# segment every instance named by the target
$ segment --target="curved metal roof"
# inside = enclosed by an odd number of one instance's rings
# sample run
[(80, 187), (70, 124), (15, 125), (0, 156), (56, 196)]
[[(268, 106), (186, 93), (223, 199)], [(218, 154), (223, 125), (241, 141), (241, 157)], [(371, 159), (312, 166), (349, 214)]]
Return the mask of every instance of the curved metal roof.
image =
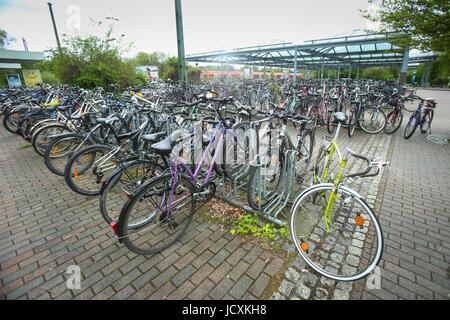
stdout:
[(185, 60), (193, 62), (238, 64), (288, 68), (310, 68), (325, 67), (326, 69), (344, 67), (365, 68), (377, 66), (402, 66), (406, 51), (408, 63), (418, 63), (436, 60), (438, 54), (432, 54), (410, 57), (407, 48), (393, 44), (395, 37), (377, 34), (364, 34), (357, 35), (322, 39), (305, 41), (305, 43), (300, 44), (286, 43), (239, 48), (228, 51), (217, 51), (187, 55)]

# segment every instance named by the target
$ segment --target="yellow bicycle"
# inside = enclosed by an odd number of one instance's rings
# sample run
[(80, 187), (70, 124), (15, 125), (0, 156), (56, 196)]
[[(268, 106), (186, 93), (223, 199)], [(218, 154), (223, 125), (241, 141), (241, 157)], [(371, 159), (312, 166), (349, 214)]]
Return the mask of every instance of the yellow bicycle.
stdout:
[[(338, 123), (335, 139), (331, 139), (322, 148), (313, 170), (313, 180), (318, 182), (304, 190), (295, 200), (291, 211), (290, 228), (292, 238), (300, 254), (309, 266), (324, 276), (340, 281), (353, 281), (368, 275), (377, 265), (381, 257), (383, 246), (383, 237), (380, 225), (373, 211), (361, 195), (355, 191), (343, 185), (346, 180), (362, 177), (368, 177), (378, 175), (381, 168), (388, 162), (379, 162), (375, 163), (347, 148), (342, 156), (338, 148), (337, 139), (341, 126), (346, 120), (346, 115), (342, 113), (336, 113), (335, 118)], [(350, 155), (367, 163), (367, 167), (360, 172), (345, 174), (345, 169)], [(334, 152), (338, 153), (339, 169), (335, 179), (330, 173), (330, 164)], [(375, 173), (369, 173), (373, 167), (378, 167)]]

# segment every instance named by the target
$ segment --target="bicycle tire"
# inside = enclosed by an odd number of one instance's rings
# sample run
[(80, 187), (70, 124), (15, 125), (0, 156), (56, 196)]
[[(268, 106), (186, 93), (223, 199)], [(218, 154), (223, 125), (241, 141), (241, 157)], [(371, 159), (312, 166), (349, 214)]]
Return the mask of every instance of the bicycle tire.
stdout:
[[(100, 194), (101, 186), (102, 182), (105, 178), (102, 168), (98, 169), (94, 164), (98, 158), (97, 153), (102, 154), (102, 157), (115, 148), (107, 145), (96, 145), (92, 145), (77, 151), (69, 159), (65, 167), (64, 176), (67, 185), (75, 192), (82, 195), (95, 196)], [(102, 164), (106, 171), (111, 172), (117, 157), (107, 157), (107, 165)], [(82, 161), (82, 155), (86, 159), (87, 163), (79, 168), (78, 166)], [(80, 177), (83, 177), (83, 181), (81, 181)]]
[[(77, 133), (66, 133), (61, 135), (50, 142), (46, 148), (44, 154), (44, 162), (48, 169), (53, 173), (60, 176), (64, 176), (64, 170), (68, 160), (73, 154), (79, 145), (84, 139), (84, 137)], [(72, 143), (69, 142), (69, 150), (65, 145), (68, 140), (72, 140)], [(87, 140), (85, 147), (86, 147), (91, 143)], [(61, 142), (62, 146), (58, 146)], [(70, 146), (74, 146), (71, 149)]]
[[(236, 137), (231, 137), (228, 133), (224, 138), (222, 146), (222, 155), (223, 161), (221, 165), (221, 173), (225, 174), (230, 179), (234, 180), (238, 178), (242, 180), (248, 176), (250, 172), (250, 163), (253, 161), (258, 149), (257, 144), (258, 138), (256, 141), (252, 141), (254, 138), (250, 136), (251, 132), (251, 126), (249, 121), (242, 121), (233, 125), (232, 129)], [(238, 146), (242, 145), (242, 149)], [(241, 144), (243, 142), (244, 145)]]
[[(431, 126), (432, 121), (434, 117), (434, 111), (432, 110), (427, 110), (429, 111), (425, 111), (421, 121), (420, 128), (421, 133), (426, 133)], [(426, 118), (428, 117), (429, 119), (427, 120)]]
[(357, 117), (355, 109), (350, 112), (349, 120), (348, 131), (348, 136), (351, 137), (353, 136), (356, 128), (357, 121), (356, 117)]
[[(195, 200), (194, 198), (195, 188), (191, 182), (186, 178), (182, 176), (178, 176), (174, 190), (174, 197), (170, 197), (173, 179), (172, 173), (153, 178), (133, 193), (131, 197), (122, 208), (117, 225), (118, 235), (119, 238), (129, 250), (138, 254), (147, 255), (158, 253), (173, 245), (186, 231), (192, 220), (195, 210)], [(174, 199), (176, 196), (179, 201), (184, 201), (179, 211), (186, 207), (185, 211), (181, 213), (176, 211), (176, 215), (171, 217), (167, 217), (168, 205), (168, 199)], [(177, 202), (176, 210), (179, 207)], [(140, 214), (145, 215), (140, 218)], [(173, 213), (173, 206), (171, 210)]]
[[(27, 112), (30, 108), (26, 106), (18, 106), (13, 108), (10, 111), (5, 113), (4, 116), (2, 123), (6, 130), (12, 133), (18, 134), (18, 130), (17, 125), (18, 119), (21, 113)], [(16, 121), (12, 119), (17, 119)]]
[[(420, 113), (416, 112), (414, 112), (411, 116), (409, 120), (407, 125), (406, 125), (404, 133), (404, 137), (405, 139), (409, 139), (414, 133), (420, 121)], [(414, 124), (412, 123), (414, 120)]]
[[(247, 185), (247, 200), (252, 209), (259, 210), (266, 208), (270, 203), (280, 188), (280, 183), (282, 176), (282, 170), (284, 162), (283, 149), (283, 143), (278, 156), (270, 157), (270, 161), (276, 165), (271, 165), (266, 163), (257, 165), (251, 165)], [(259, 191), (259, 187), (263, 187), (263, 191)], [(276, 159), (275, 163), (273, 159)]]
[[(302, 135), (297, 144), (296, 148), (299, 153), (297, 157), (296, 172), (296, 178), (299, 179), (303, 177), (307, 170), (311, 161), (313, 153), (315, 142), (314, 136), (313, 132), (309, 130), (305, 130)], [(303, 161), (301, 160), (307, 158)]]
[[(137, 160), (121, 164), (106, 178), (100, 191), (100, 211), (103, 217), (108, 224), (119, 219), (121, 209), (133, 192), (135, 190), (144, 183), (154, 177), (154, 172), (159, 169), (155, 165), (155, 161), (149, 160)], [(142, 172), (137, 171), (142, 168)], [(160, 174), (163, 170), (158, 170)]]
[(401, 111), (393, 110), (387, 114), (387, 122), (384, 128), (384, 132), (387, 134), (392, 134), (396, 132), (401, 126), (403, 119), (403, 114)]
[(52, 123), (54, 124), (49, 124), (42, 127), (36, 130), (31, 138), (31, 143), (34, 149), (39, 155), (44, 156), (45, 150), (52, 138), (53, 137), (68, 131), (72, 131), (64, 124), (58, 123)]
[(317, 272), (326, 277), (339, 281), (354, 281), (362, 278), (371, 273), (378, 264), (381, 258), (383, 250), (383, 235), (381, 227), (373, 211), (367, 203), (360, 195), (349, 188), (342, 186), (337, 190), (337, 196), (329, 213), (325, 215), (326, 210), (330, 196), (335, 187), (332, 183), (313, 185), (303, 191), (294, 202), (291, 213), (290, 224), (291, 236), (299, 253), (308, 265)]
[(336, 125), (336, 124), (334, 120), (334, 111), (332, 112), (330, 112), (327, 118), (327, 130), (330, 134), (334, 132)]
[[(382, 131), (386, 124), (386, 115), (382, 109), (378, 108), (364, 108), (358, 117), (358, 123), (361, 129), (365, 132), (369, 134), (376, 134)], [(367, 115), (369, 119), (366, 120)], [(376, 117), (376, 119), (373, 118)]]

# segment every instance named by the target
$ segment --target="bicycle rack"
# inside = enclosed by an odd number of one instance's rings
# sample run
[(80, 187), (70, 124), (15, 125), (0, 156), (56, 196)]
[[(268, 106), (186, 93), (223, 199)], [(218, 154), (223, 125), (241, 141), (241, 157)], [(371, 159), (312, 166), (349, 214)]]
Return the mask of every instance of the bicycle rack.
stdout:
[(268, 171), (270, 166), (264, 165), (262, 159), (253, 161), (249, 166), (257, 167), (255, 175), (259, 199), (269, 196), (269, 201), (262, 209), (260, 203), (257, 211), (239, 199), (239, 193), (246, 189), (248, 182), (244, 178), (248, 169), (248, 166), (232, 179), (222, 176), (216, 178), (216, 198), (231, 204), (248, 212), (255, 213), (262, 216), (275, 224), (282, 226), (286, 224), (286, 221), (281, 220), (278, 216), (287, 205), (292, 203), (294, 199), (295, 167), (298, 154), (297, 150), (287, 150), (284, 154), (284, 162), (279, 183), (275, 193), (271, 194), (267, 191), (267, 179), (263, 179), (269, 175)]

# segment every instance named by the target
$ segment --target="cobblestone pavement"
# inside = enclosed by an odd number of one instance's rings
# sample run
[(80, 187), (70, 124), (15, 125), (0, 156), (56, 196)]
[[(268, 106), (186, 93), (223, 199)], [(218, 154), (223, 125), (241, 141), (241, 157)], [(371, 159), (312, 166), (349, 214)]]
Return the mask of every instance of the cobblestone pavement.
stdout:
[[(304, 268), (308, 269), (300, 256), (289, 266), (277, 291), (272, 295), (270, 299), (334, 299), (338, 300), (359, 299), (450, 299), (450, 194), (447, 189), (450, 179), (450, 145), (441, 142), (450, 139), (450, 91), (419, 90), (417, 94), (423, 98), (434, 97), (439, 103), (434, 116), (431, 133), (440, 137), (435, 144), (418, 130), (412, 138), (404, 140), (403, 132), (410, 114), (406, 113), (402, 126), (392, 137), (380, 134), (371, 137), (368, 143), (360, 152), (365, 155), (374, 154), (373, 158), (388, 159), (392, 167), (384, 173), (381, 179), (369, 179), (360, 186), (359, 193), (367, 196), (368, 202), (372, 206), (380, 221), (385, 240), (383, 256), (379, 264), (378, 277), (374, 276), (351, 283), (330, 280), (312, 271), (306, 273), (300, 272)], [(288, 246), (285, 248), (294, 252), (295, 248)]]
[[(0, 299), (269, 299), (449, 299), (449, 211), (450, 197), (448, 191), (450, 146), (433, 143), (417, 132), (410, 140), (403, 140), (404, 125), (393, 137), (380, 134), (371, 137), (359, 131), (350, 140), (344, 129), (340, 136), (340, 145), (371, 157), (387, 158), (393, 166), (379, 180), (369, 179), (353, 186), (357, 191), (366, 190), (368, 201), (379, 217), (385, 236), (385, 249), (381, 263), (381, 283), (379, 289), (368, 289), (365, 279), (352, 283), (338, 283), (317, 275), (313, 272), (303, 273), (304, 264), (288, 240), (279, 251), (231, 235), (227, 230), (198, 215), (188, 231), (177, 244), (161, 253), (151, 257), (135, 255), (119, 244), (99, 213), (99, 199), (76, 195), (65, 184), (62, 178), (50, 173), (39, 156), (30, 148), (23, 148), (25, 141), (0, 127)], [(433, 133), (449, 135), (450, 103), (449, 92), (432, 91), (429, 95), (436, 97), (439, 103), (433, 124)], [(68, 289), (66, 282), (69, 278), (68, 266), (79, 265), (81, 272), (81, 289)]]

